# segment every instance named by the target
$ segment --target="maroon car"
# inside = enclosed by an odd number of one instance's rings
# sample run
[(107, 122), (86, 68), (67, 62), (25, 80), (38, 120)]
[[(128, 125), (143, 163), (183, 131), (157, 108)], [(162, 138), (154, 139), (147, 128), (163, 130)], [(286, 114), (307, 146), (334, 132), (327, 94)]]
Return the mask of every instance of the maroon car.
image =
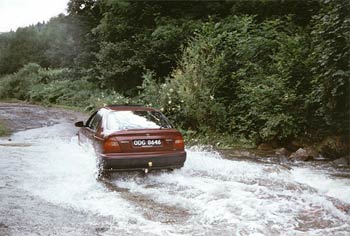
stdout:
[(80, 144), (90, 140), (97, 154), (100, 173), (107, 171), (140, 170), (147, 172), (153, 169), (173, 169), (183, 167), (186, 157), (186, 153), (184, 149), (184, 141), (180, 132), (173, 127), (165, 116), (160, 112), (152, 108), (145, 107), (134, 105), (110, 105), (100, 109), (92, 114), (90, 118), (85, 123), (81, 121), (74, 124), (78, 127), (81, 127), (78, 134)]

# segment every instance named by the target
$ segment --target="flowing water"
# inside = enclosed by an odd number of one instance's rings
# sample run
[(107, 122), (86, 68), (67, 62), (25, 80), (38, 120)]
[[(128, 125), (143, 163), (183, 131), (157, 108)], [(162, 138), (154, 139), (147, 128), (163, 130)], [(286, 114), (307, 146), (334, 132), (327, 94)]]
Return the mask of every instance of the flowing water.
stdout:
[(235, 235), (239, 236), (282, 235), (325, 235), (350, 235), (350, 181), (347, 170), (341, 170), (342, 175), (333, 175), (340, 170), (315, 166), (294, 165), (291, 169), (277, 163), (248, 161), (237, 158), (228, 159), (216, 152), (199, 147), (187, 148), (188, 158), (184, 168), (170, 172), (156, 172), (145, 175), (137, 172), (123, 173), (116, 173), (103, 180), (96, 180), (95, 158), (93, 150), (87, 146), (79, 146), (75, 135), (77, 131), (69, 121), (63, 119), (54, 125), (17, 132), (13, 134), (10, 141), (4, 139), (0, 140), (0, 235)]

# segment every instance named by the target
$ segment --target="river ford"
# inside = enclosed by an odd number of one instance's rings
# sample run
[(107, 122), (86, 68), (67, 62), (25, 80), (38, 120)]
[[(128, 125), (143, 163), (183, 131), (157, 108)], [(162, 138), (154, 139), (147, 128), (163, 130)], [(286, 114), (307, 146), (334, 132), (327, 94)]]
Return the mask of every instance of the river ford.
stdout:
[(350, 170), (346, 168), (335, 168), (325, 163), (285, 163), (281, 165), (279, 159), (262, 157), (252, 160), (239, 158), (230, 158), (217, 152), (201, 147), (189, 147), (187, 161), (184, 168), (170, 172), (152, 172), (146, 175), (136, 172), (112, 174), (107, 180), (96, 180), (95, 156), (93, 150), (87, 146), (79, 146), (76, 137), (77, 130), (72, 124), (83, 116), (74, 112), (20, 104), (0, 104), (0, 119), (5, 121), (16, 132), (10, 137), (0, 139), (0, 235), (123, 235), (216, 235), (259, 236), (263, 235), (312, 236), (350, 235)]

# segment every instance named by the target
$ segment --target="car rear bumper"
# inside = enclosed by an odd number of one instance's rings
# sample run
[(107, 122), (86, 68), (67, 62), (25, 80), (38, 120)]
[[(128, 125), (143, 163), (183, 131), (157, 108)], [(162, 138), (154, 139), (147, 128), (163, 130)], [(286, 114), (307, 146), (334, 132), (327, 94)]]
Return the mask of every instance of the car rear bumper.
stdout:
[(104, 171), (122, 171), (139, 170), (150, 169), (148, 170), (157, 169), (172, 169), (184, 167), (183, 166), (186, 159), (186, 154), (185, 150), (180, 152), (162, 153), (153, 153), (143, 154), (145, 153), (140, 154), (134, 153), (127, 154), (121, 155), (123, 154), (103, 154), (99, 157)]

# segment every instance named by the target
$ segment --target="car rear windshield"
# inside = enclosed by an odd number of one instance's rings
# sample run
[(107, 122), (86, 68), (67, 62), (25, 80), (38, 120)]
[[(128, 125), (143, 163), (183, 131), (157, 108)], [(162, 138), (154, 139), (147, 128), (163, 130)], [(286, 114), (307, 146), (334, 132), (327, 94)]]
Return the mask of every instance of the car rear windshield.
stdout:
[(162, 113), (155, 111), (114, 111), (110, 112), (107, 118), (107, 129), (112, 131), (116, 131), (134, 129), (153, 129), (172, 128), (171, 124), (168, 121)]

